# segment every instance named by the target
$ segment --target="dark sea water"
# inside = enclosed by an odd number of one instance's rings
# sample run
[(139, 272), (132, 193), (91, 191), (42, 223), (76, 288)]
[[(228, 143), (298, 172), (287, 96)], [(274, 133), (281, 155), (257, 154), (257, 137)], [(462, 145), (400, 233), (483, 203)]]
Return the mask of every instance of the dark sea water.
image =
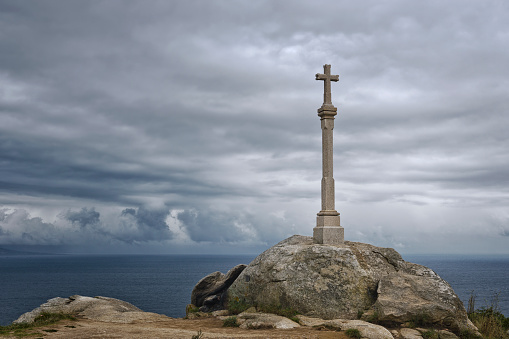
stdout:
[[(0, 325), (7, 325), (25, 312), (32, 310), (53, 297), (66, 297), (77, 294), (87, 296), (106, 296), (128, 301), (143, 310), (167, 315), (173, 317), (184, 317), (185, 307), (190, 301), (191, 290), (200, 279), (211, 272), (218, 271), (225, 273), (234, 266), (241, 263), (248, 264), (255, 256), (173, 255), (134, 255), (112, 256), (46, 255), (48, 256), (0, 256)], [(509, 258), (486, 257), (476, 258), (471, 257), (405, 256), (405, 260), (415, 262), (430, 267), (451, 284), (455, 291), (466, 305), (472, 289), (477, 296), (477, 307), (490, 302), (492, 297), (497, 293), (500, 310), (509, 317)]]

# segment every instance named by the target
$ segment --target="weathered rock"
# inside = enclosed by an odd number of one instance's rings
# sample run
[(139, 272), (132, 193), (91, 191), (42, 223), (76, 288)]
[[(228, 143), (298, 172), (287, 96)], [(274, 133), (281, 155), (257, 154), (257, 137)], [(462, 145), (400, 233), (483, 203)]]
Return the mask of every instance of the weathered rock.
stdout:
[(310, 317), (302, 315), (296, 315), (297, 319), (299, 319), (299, 323), (304, 326), (311, 327), (323, 326), (328, 321), (320, 318)]
[(327, 321), (325, 325), (332, 327), (337, 328), (343, 331), (351, 329), (356, 329), (361, 333), (362, 338), (373, 339), (392, 339), (394, 338), (391, 333), (387, 329), (382, 326), (370, 323), (360, 320), (351, 320), (336, 319)]
[(392, 272), (388, 275), (381, 278), (378, 285), (378, 297), (372, 308), (378, 313), (379, 321), (401, 323), (417, 319), (430, 324), (437, 324), (451, 329), (457, 332), (465, 329), (476, 330), (475, 326), (469, 320), (463, 305), (448, 283), (443, 280), (432, 270), (423, 266), (411, 263), (406, 263), (406, 267), (398, 272)]
[(462, 330), (477, 330), (469, 320), (463, 305), (450, 286), (429, 268), (404, 261), (395, 250), (388, 248), (381, 248), (366, 244), (346, 241), (343, 245), (316, 245), (311, 237), (293, 236), (272, 247), (260, 255), (245, 268), (228, 290), (228, 296), (258, 307), (262, 306), (291, 308), (306, 316), (328, 319), (356, 319), (359, 313), (371, 314), (377, 321), (400, 324), (424, 316), (433, 323), (442, 325), (458, 332)]
[(217, 310), (212, 312), (212, 316), (217, 317), (224, 316), (228, 316), (229, 314), (228, 310)]
[(153, 321), (162, 318), (169, 318), (165, 316), (148, 312), (144, 312), (130, 303), (117, 299), (105, 297), (90, 297), (75, 295), (68, 298), (61, 298), (59, 297), (50, 299), (46, 303), (35, 309), (22, 315), (12, 323), (29, 323), (33, 322), (35, 318), (44, 312), (53, 313), (61, 313), (81, 316), (88, 319), (109, 322), (130, 323), (136, 320)]
[(403, 339), (421, 339), (423, 338), (421, 334), (418, 330), (409, 328), (401, 328), (400, 330), (400, 334)]
[(194, 319), (213, 317), (212, 313), (208, 313), (199, 311), (197, 312), (192, 312), (186, 315), (186, 318), (189, 319)]
[(237, 316), (238, 322), (241, 323), (240, 327), (250, 329), (266, 329), (270, 328), (279, 329), (290, 329), (300, 327), (300, 325), (293, 321), (285, 317), (280, 316), (272, 314), (264, 313), (247, 313), (243, 312)]
[(226, 291), (246, 267), (246, 265), (241, 264), (232, 268), (226, 275), (220, 272), (214, 272), (201, 279), (192, 290), (191, 299), (191, 303), (200, 308), (200, 311), (207, 312), (224, 309), (225, 307), (226, 295)]

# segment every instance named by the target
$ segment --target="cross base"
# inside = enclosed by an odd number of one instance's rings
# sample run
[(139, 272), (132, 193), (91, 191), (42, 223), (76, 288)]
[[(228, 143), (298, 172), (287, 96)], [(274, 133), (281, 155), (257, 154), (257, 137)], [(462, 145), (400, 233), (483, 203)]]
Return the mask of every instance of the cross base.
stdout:
[[(317, 226), (313, 230), (313, 238), (315, 243), (319, 244), (336, 245), (340, 245), (344, 243), (344, 228), (340, 226), (340, 217), (338, 212), (334, 211), (336, 213), (331, 213), (331, 210), (329, 213), (323, 211), (318, 214), (317, 219)], [(335, 215), (330, 215), (331, 214), (337, 214)], [(325, 214), (330, 214), (328, 215), (323, 215)]]
[(344, 244), (344, 228), (340, 226), (327, 226), (325, 227), (315, 227), (313, 230), (313, 235), (314, 243), (320, 244), (333, 245), (340, 245)]

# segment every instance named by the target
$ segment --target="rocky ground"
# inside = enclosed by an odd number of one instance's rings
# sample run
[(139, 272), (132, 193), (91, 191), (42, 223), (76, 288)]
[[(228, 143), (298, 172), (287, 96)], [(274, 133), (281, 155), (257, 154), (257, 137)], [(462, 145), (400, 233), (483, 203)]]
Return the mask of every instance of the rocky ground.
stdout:
[[(355, 330), (363, 339), (414, 339), (423, 338), (426, 329), (395, 328), (390, 329), (360, 320), (349, 320), (339, 319), (327, 320), (299, 315), (291, 319), (272, 314), (258, 312), (253, 308), (235, 316), (235, 323), (240, 327), (223, 327), (225, 320), (232, 319), (225, 310), (210, 313), (190, 312), (187, 319), (177, 319), (154, 313), (145, 312), (126, 302), (112, 298), (102, 297), (88, 297), (76, 295), (68, 298), (54, 298), (30, 312), (24, 314), (13, 323), (21, 326), (25, 324), (35, 324), (35, 327), (10, 332), (2, 336), (9, 338), (18, 338), (23, 335), (35, 338), (195, 338), (313, 338), (349, 338), (347, 331)], [(48, 314), (58, 314), (73, 315), (77, 320), (62, 320), (54, 324), (39, 326), (39, 319)], [(458, 337), (443, 329), (435, 329), (434, 339), (453, 339)]]
[[(29, 337), (34, 338), (119, 338), (161, 338), (190, 339), (197, 335), (199, 330), (203, 332), (201, 339), (212, 338), (296, 338), (318, 339), (347, 338), (346, 334), (330, 330), (314, 328), (280, 329), (260, 329), (256, 330), (236, 328), (228, 328), (222, 327), (223, 321), (217, 318), (187, 319), (177, 319), (156, 317), (154, 320), (146, 319), (129, 323), (116, 323), (84, 319), (79, 319), (75, 321), (62, 321), (57, 324), (36, 328), (31, 331), (40, 334)], [(5, 338), (20, 338), (13, 335)]]

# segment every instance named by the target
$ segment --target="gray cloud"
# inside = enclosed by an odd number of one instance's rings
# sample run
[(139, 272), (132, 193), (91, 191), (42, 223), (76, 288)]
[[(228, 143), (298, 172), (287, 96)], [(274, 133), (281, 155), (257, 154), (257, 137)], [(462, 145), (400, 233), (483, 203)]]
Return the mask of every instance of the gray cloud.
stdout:
[[(456, 211), (475, 208), (471, 220), (506, 240), (493, 218), (506, 218), (509, 193), (509, 139), (505, 126), (509, 125), (507, 90), (509, 86), (507, 3), (428, 2), (424, 3), (366, 1), (361, 4), (347, 1), (237, 2), (186, 1), (130, 3), (122, 1), (48, 1), (33, 3), (5, 0), (0, 3), (0, 32), (0, 69), (0, 207), (18, 211), (4, 216), (2, 241), (44, 243), (53, 237), (64, 243), (77, 241), (70, 230), (76, 225), (90, 236), (128, 244), (155, 242), (197, 246), (205, 242), (234, 243), (245, 240), (263, 247), (291, 233), (310, 234), (320, 203), (320, 124), (315, 112), (321, 103), (322, 85), (313, 79), (324, 63), (331, 63), (341, 82), (333, 86), (333, 101), (339, 109), (335, 131), (335, 171), (338, 211), (353, 228), (346, 232), (356, 239), (389, 245), (417, 246), (419, 236), (398, 215), (408, 215), (416, 229), (427, 229), (434, 218), (444, 221), (436, 232), (447, 232), (466, 222)], [(466, 239), (479, 237), (473, 226), (464, 230)], [(479, 245), (478, 252), (491, 249), (489, 242)]]
[(76, 224), (83, 228), (89, 225), (97, 225), (100, 221), (100, 213), (96, 212), (94, 208), (89, 209), (85, 207), (78, 212), (68, 211), (64, 214), (64, 218), (68, 220), (73, 224)]
[(138, 210), (131, 208), (127, 208), (122, 211), (121, 216), (122, 224), (126, 227), (129, 223), (134, 222), (137, 228), (137, 232), (129, 237), (124, 236), (120, 237), (122, 241), (132, 242), (139, 241), (148, 241), (152, 240), (161, 241), (167, 240), (173, 237), (172, 233), (165, 221), (169, 214), (169, 210), (148, 210), (144, 208), (139, 208)]

